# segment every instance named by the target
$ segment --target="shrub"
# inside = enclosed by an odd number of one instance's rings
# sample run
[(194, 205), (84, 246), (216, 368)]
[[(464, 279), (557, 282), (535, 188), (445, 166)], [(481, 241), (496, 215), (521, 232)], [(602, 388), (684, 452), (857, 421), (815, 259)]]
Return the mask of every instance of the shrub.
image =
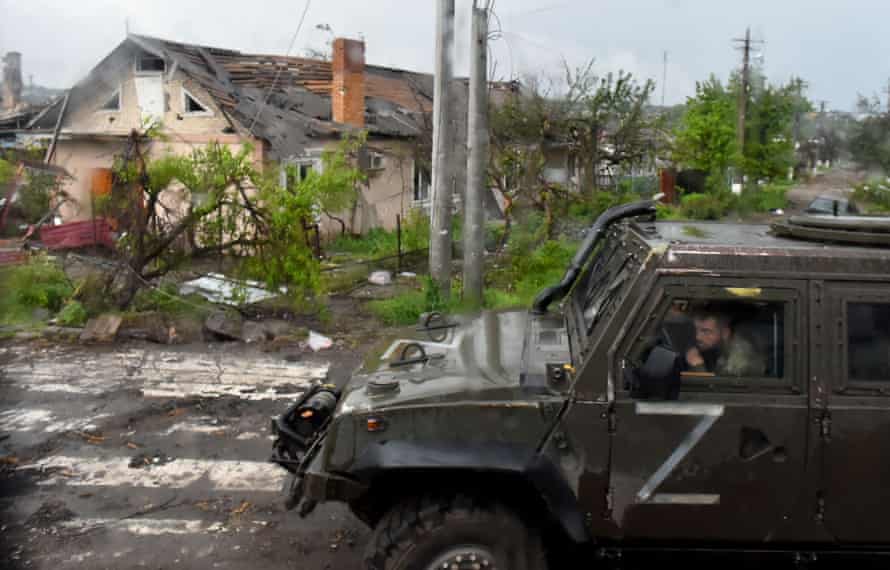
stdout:
[(131, 312), (146, 312), (155, 311), (174, 316), (200, 313), (208, 304), (204, 298), (197, 294), (186, 296), (179, 295), (176, 285), (169, 283), (163, 285), (156, 289), (152, 288), (141, 289), (136, 295), (130, 306)]
[(681, 197), (681, 210), (685, 218), (700, 220), (717, 220), (725, 216), (729, 208), (729, 199), (722, 195), (702, 194), (692, 194)]
[(869, 213), (890, 213), (890, 178), (886, 179), (878, 179), (856, 186), (852, 197), (855, 201), (860, 202)]
[(7, 324), (26, 322), (32, 320), (31, 315), (34, 309), (43, 308), (56, 313), (73, 293), (73, 287), (65, 274), (59, 266), (44, 256), (34, 257), (28, 264), (5, 269), (0, 274), (0, 290), (5, 291), (0, 297), (0, 322)]
[(68, 301), (57, 316), (57, 322), (62, 325), (65, 326), (79, 327), (84, 325), (88, 319), (88, 314), (86, 309), (79, 301)]

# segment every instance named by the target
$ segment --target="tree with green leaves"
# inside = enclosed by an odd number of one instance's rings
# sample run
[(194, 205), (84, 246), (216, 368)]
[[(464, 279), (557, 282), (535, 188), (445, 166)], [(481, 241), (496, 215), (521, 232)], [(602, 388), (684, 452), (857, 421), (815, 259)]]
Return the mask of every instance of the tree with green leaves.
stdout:
[(868, 169), (878, 169), (886, 173), (890, 173), (890, 113), (883, 112), (880, 101), (876, 98), (870, 99), (860, 96), (857, 105), (859, 112), (865, 116), (853, 126), (849, 141), (849, 149), (854, 161), (862, 167)]
[(675, 134), (673, 153), (674, 160), (691, 168), (705, 171), (712, 179), (721, 180), (725, 171), (734, 164), (738, 152), (736, 134), (736, 108), (735, 95), (725, 88), (718, 78), (712, 76), (706, 81), (697, 83), (695, 96), (688, 98), (686, 112)]
[(104, 208), (119, 221), (121, 236), (116, 249), (131, 270), (118, 304), (126, 307), (143, 284), (181, 266), (189, 260), (232, 253), (241, 259), (245, 275), (263, 280), (272, 288), (285, 287), (295, 300), (318, 292), (318, 265), (306, 234), (321, 210), (342, 208), (353, 201), (362, 173), (350, 162), (350, 157), (365, 139), (349, 138), (323, 156), (324, 169), (286, 187), (280, 186), (277, 168), (260, 169), (254, 162), (252, 149), (247, 144), (237, 151), (218, 143), (196, 148), (188, 156), (170, 155), (151, 160), (146, 151), (147, 139), (134, 131), (124, 154), (116, 160), (113, 193)]

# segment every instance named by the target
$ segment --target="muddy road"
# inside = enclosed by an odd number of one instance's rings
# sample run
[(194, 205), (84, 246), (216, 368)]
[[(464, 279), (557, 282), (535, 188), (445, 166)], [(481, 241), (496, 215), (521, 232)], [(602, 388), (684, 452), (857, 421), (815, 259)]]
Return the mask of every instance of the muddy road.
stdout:
[(337, 348), (317, 353), (267, 354), (254, 347), (232, 344), (167, 347), (136, 343), (103, 348), (6, 342), (0, 345), (0, 555), (4, 568), (64, 569), (195, 568), (359, 568), (367, 530), (342, 507), (325, 505), (304, 520), (283, 508), (280, 493), (284, 471), (266, 461), (270, 453), (269, 420), (310, 384), (326, 377), (341, 384), (360, 361), (362, 351)]

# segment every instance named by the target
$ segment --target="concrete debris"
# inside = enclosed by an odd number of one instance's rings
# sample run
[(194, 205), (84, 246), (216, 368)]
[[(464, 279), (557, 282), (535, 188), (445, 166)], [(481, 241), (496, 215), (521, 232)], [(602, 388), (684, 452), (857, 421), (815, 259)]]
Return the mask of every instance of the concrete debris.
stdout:
[(217, 311), (206, 318), (204, 326), (207, 330), (221, 337), (232, 340), (241, 340), (244, 326), (244, 320), (239, 313), (231, 311)]
[(240, 339), (247, 343), (255, 343), (267, 340), (267, 328), (261, 323), (249, 321), (243, 324), (241, 335)]
[(392, 273), (388, 271), (373, 271), (369, 277), (368, 281), (373, 284), (383, 286), (392, 284)]
[(322, 350), (330, 348), (333, 344), (332, 339), (310, 330), (308, 344), (311, 349), (316, 352)]
[[(179, 292), (183, 295), (197, 294), (214, 303), (235, 306), (255, 303), (278, 296), (280, 294), (271, 292), (263, 288), (261, 283), (253, 281), (240, 281), (228, 278), (221, 274), (211, 273), (206, 276), (181, 284)], [(285, 293), (286, 289), (282, 288), (280, 293)]]
[(84, 343), (103, 343), (112, 342), (115, 338), (122, 323), (122, 318), (120, 315), (106, 314), (89, 320), (86, 326), (80, 336), (80, 341)]
[(154, 312), (147, 312), (128, 315), (124, 318), (119, 333), (129, 338), (146, 340), (161, 344), (171, 344), (176, 337), (176, 332), (174, 327), (168, 325), (164, 317), (160, 313)]

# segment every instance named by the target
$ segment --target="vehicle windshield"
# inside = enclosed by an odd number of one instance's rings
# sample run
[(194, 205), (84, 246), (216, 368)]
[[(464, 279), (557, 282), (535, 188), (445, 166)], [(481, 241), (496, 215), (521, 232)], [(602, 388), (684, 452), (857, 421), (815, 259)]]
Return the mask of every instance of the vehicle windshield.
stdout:
[(575, 338), (583, 344), (597, 333), (600, 324), (606, 322), (614, 309), (619, 303), (626, 288), (630, 274), (629, 264), (631, 259), (624, 250), (620, 240), (612, 233), (599, 248), (572, 291), (568, 306), (571, 316), (568, 320), (574, 326), (570, 327)]

